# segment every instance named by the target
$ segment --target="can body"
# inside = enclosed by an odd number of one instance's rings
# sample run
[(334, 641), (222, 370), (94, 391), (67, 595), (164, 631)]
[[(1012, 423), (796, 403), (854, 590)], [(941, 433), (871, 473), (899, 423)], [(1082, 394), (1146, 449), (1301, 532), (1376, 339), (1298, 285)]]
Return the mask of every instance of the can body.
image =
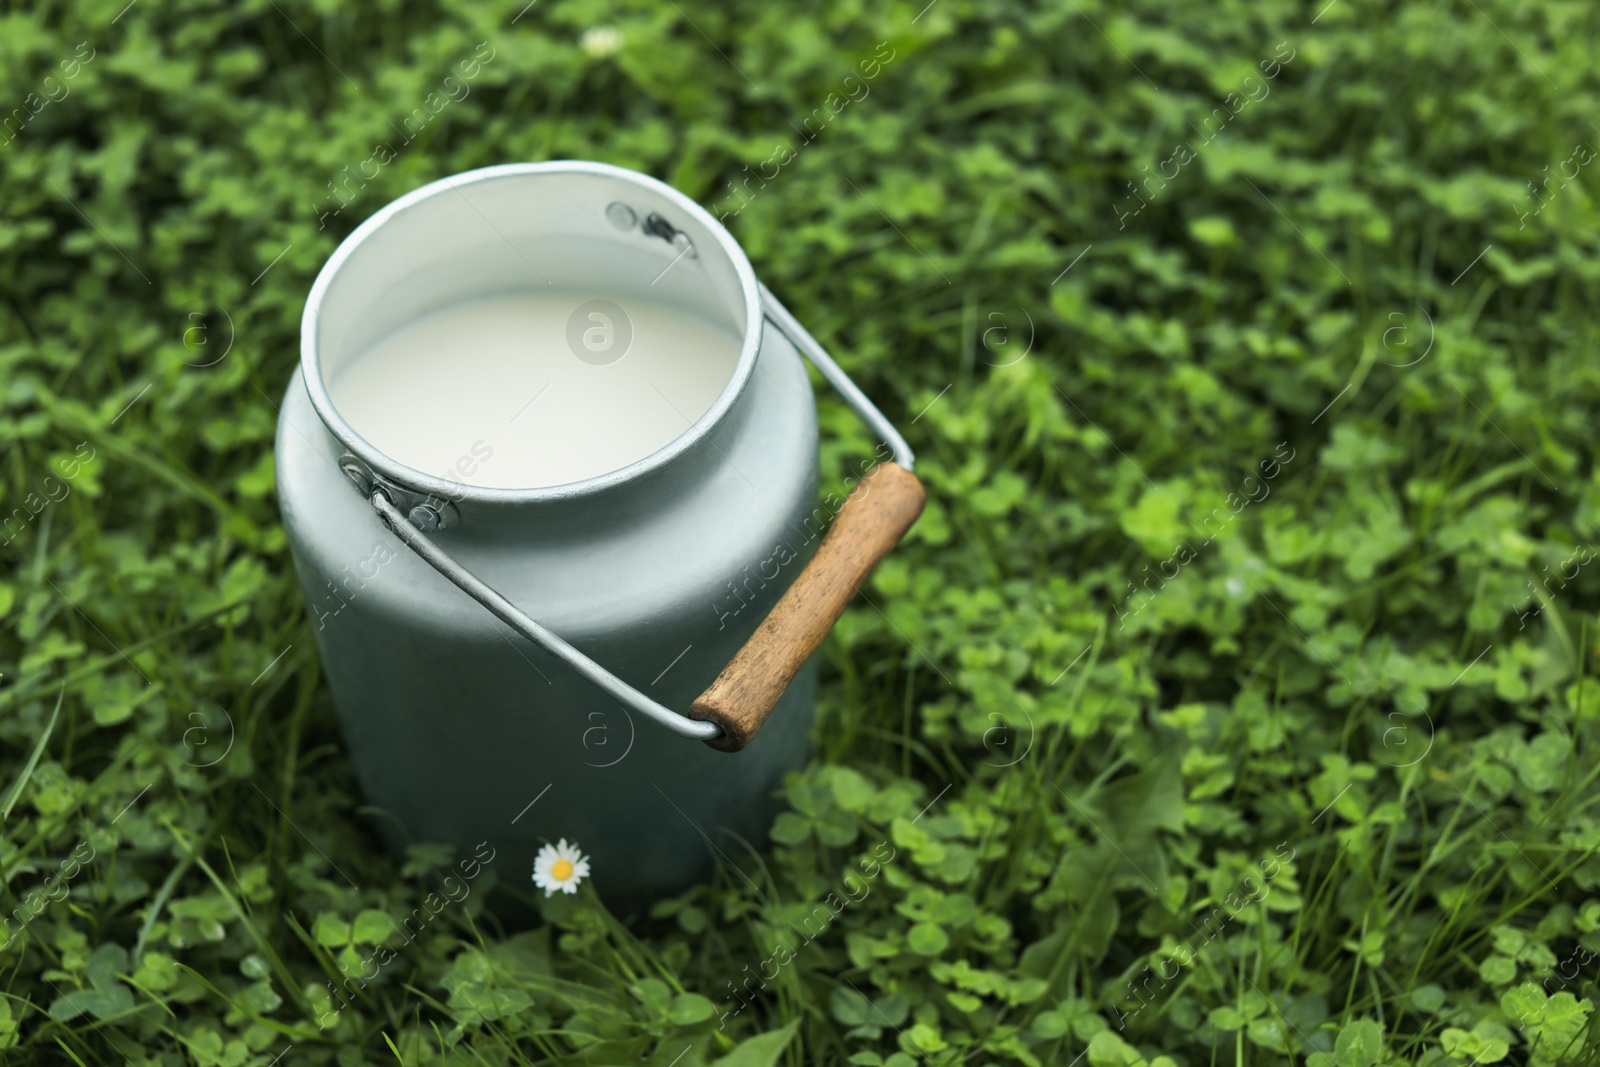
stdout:
[[(501, 879), (525, 886), (540, 845), (565, 837), (589, 854), (594, 885), (610, 903), (641, 903), (704, 878), (718, 862), (754, 873), (743, 846), (764, 843), (782, 776), (804, 763), (815, 698), (815, 663), (804, 670), (759, 738), (732, 756), (672, 733), (626, 708), (471, 600), (394, 536), (338, 465), (351, 444), (314, 405), (303, 368), (285, 393), (276, 441), (279, 500), (311, 627), (353, 765), (369, 803), (384, 813), (374, 823), (394, 844), (436, 842), (454, 845), (462, 856), (492, 852)], [(517, 606), (624, 680), (673, 710), (685, 710), (737, 651), (802, 567), (820, 537), (816, 497), (817, 423), (809, 376), (793, 345), (753, 316), (747, 374), (671, 456), (578, 493), (459, 495), (459, 521), (433, 535), (438, 545)], [(600, 190), (595, 211), (603, 212), (609, 191)]]

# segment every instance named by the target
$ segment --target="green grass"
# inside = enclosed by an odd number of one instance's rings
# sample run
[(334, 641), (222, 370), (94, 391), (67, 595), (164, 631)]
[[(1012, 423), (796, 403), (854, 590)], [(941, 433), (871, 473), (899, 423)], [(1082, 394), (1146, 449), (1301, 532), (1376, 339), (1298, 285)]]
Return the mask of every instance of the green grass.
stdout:
[[(356, 5), (80, 2), (0, 15), (0, 124), (21, 107), (0, 148), (0, 523), (0, 667), (0, 862), (12, 921), (0, 961), (0, 1049), (17, 1064), (802, 1064), (1589, 1064), (1600, 1055), (1596, 632), (1597, 223), (1595, 9), (1579, 2), (938, 2), (808, 5), (567, 0)], [(490, 890), (531, 898), (521, 873), (492, 869), (343, 1008), (328, 995), (391, 920), (423, 905), (448, 854), (386, 855), (355, 787), (292, 575), (273, 495), (272, 434), (310, 280), (341, 237), (383, 203), (434, 178), (496, 161), (595, 158), (651, 172), (726, 215), (760, 274), (911, 437), (931, 505), (828, 642), (814, 756), (766, 841), (721, 843), (739, 867), (625, 925), (586, 894), (541, 903), (542, 925), (508, 931), (483, 904)], [(823, 472), (833, 483), (871, 446), (848, 412), (824, 393)], [(409, 144), (395, 130), (483, 41), (494, 56)], [(802, 946), (794, 929), (842, 887), (860, 897)], [(579, 42), (602, 24), (622, 32), (615, 54)], [(743, 198), (728, 183), (778, 168)], [(875, 866), (864, 897), (844, 874)], [(329, 181), (355, 191), (335, 216)]]

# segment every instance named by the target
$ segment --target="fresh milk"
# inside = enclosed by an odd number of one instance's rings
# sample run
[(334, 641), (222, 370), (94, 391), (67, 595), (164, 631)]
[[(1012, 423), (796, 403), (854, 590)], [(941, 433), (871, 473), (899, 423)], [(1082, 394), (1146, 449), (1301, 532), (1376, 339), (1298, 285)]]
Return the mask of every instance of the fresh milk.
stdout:
[(711, 407), (732, 376), (742, 340), (712, 322), (657, 301), (619, 294), (616, 301), (594, 299), (593, 294), (534, 290), (458, 303), (419, 318), (378, 341), (327, 384), (336, 409), (361, 437), (396, 461), (422, 472), (470, 485), (493, 488), (541, 488), (576, 482), (622, 468), (660, 449), (682, 433)]

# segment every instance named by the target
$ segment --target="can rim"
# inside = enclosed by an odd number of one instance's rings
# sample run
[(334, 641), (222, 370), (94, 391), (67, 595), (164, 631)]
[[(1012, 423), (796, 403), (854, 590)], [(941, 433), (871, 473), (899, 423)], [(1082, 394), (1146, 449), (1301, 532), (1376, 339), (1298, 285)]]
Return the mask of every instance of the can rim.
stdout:
[[(705, 438), (734, 405), (750, 381), (761, 348), (764, 318), (758, 284), (752, 265), (732, 234), (699, 204), (671, 186), (645, 173), (605, 163), (579, 160), (560, 160), (535, 163), (499, 164), (437, 179), (385, 205), (362, 223), (343, 240), (321, 268), (309, 292), (301, 324), (301, 371), (314, 409), (329, 433), (375, 472), (399, 484), (459, 502), (511, 505), (563, 501), (593, 496), (632, 481), (673, 461)], [(669, 443), (626, 466), (581, 480), (548, 487), (510, 489), (472, 485), (440, 478), (398, 462), (361, 437), (336, 409), (322, 379), (317, 337), (320, 313), (327, 292), (338, 272), (366, 240), (405, 209), (443, 193), (460, 190), (463, 186), (510, 177), (559, 173), (604, 176), (639, 185), (661, 196), (704, 226), (733, 266), (745, 304), (745, 325), (741, 351), (729, 380), (709, 409)]]

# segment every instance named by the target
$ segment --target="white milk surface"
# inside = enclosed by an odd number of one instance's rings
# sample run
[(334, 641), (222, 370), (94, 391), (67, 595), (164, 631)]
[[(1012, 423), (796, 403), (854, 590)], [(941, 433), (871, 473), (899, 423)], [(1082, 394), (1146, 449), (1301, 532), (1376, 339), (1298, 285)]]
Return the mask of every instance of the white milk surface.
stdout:
[[(358, 434), (392, 459), (420, 471), (469, 485), (496, 488), (542, 488), (574, 482), (625, 467), (670, 443), (711, 407), (732, 376), (741, 340), (714, 323), (660, 302), (620, 294), (610, 302), (626, 316), (625, 324), (607, 309), (584, 308), (595, 296), (547, 289), (462, 302), (423, 316), (378, 341), (328, 383), (333, 405)], [(632, 327), (625, 354), (615, 355)]]

